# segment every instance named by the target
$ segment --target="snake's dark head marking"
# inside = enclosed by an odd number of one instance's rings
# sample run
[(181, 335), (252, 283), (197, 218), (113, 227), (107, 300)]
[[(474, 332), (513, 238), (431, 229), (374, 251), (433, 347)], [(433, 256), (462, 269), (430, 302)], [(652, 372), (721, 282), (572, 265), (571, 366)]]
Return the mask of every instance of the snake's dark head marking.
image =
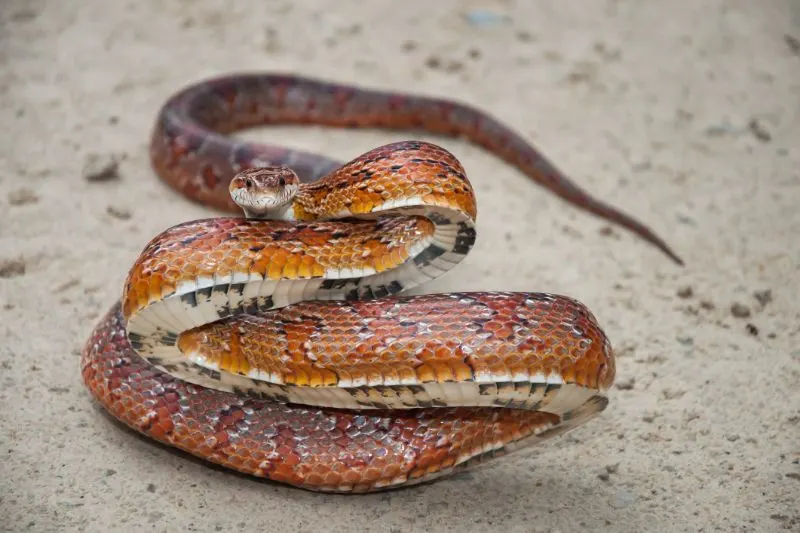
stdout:
[(286, 165), (257, 167), (239, 172), (231, 181), (229, 188), (232, 200), (244, 210), (246, 216), (253, 218), (271, 218), (291, 204), (299, 188), (300, 180), (296, 173)]

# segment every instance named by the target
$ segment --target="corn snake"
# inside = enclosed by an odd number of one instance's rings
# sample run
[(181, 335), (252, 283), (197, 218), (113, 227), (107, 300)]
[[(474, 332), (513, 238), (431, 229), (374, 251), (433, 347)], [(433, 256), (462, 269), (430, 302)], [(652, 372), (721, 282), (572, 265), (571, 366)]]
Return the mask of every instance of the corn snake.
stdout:
[(151, 138), (151, 161), (159, 177), (188, 198), (219, 209), (240, 212), (228, 189), (238, 171), (270, 165), (287, 165), (303, 182), (288, 208), (271, 221), (224, 217), (190, 222), (170, 228), (150, 241), (130, 272), (122, 298), (95, 328), (83, 351), (82, 370), (87, 388), (114, 417), (148, 437), (238, 471), (317, 491), (367, 492), (432, 480), (490, 457), (531, 445), (584, 423), (606, 407), (605, 392), (614, 379), (614, 358), (609, 342), (589, 310), (572, 298), (544, 293), (460, 293), (400, 297), (395, 294), (443, 274), (464, 257), (475, 239), (476, 199), (462, 166), (447, 150), (429, 143), (406, 141), (379, 147), (344, 164), (317, 155), (281, 147), (238, 142), (227, 134), (250, 126), (281, 123), (422, 130), (464, 137), (484, 147), (569, 202), (631, 230), (681, 262), (651, 230), (575, 186), (521, 137), (481, 111), (450, 101), (373, 91), (282, 75), (236, 75), (202, 82), (178, 92), (163, 105)]

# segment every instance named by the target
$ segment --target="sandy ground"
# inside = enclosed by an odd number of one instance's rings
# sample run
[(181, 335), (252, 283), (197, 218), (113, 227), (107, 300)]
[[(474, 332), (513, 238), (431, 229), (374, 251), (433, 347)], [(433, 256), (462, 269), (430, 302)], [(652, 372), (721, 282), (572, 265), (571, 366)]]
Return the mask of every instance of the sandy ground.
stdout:
[[(226, 2), (222, 0), (80, 2), (4, 0), (0, 6), (0, 92), (0, 364), (0, 529), (7, 531), (702, 531), (800, 531), (799, 279), (800, 275), (800, 7), (788, 1), (684, 0), (669, 3), (625, 0), (541, 2), (392, 2)], [(126, 271), (147, 239), (174, 223), (209, 214), (170, 191), (155, 178), (148, 164), (146, 142), (157, 108), (171, 92), (188, 82), (232, 70), (286, 70), (346, 82), (455, 97), (483, 107), (529, 136), (563, 169), (591, 191), (646, 221), (682, 253), (688, 266), (678, 269), (652, 248), (543, 192), (494, 158), (460, 141), (437, 139), (462, 159), (479, 193), (479, 245), (461, 267), (423, 290), (543, 290), (574, 295), (595, 311), (618, 351), (618, 382), (605, 415), (563, 438), (433, 485), (365, 497), (321, 495), (265, 483), (214, 469), (146, 441), (110, 422), (82, 387), (78, 352), (96, 320), (119, 295)], [(275, 140), (345, 158), (400, 137), (390, 133), (284, 128), (248, 132), (246, 138)], [(120, 157), (119, 177), (103, 182), (86, 181), (83, 167), (92, 154)]]

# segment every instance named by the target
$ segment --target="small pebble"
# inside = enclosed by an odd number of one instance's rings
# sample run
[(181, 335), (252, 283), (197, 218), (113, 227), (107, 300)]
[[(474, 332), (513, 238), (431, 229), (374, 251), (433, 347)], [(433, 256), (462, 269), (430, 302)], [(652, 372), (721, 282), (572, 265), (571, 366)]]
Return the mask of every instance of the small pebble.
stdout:
[(90, 182), (96, 182), (116, 180), (120, 177), (118, 172), (119, 166), (119, 162), (116, 156), (108, 154), (89, 154), (86, 158), (84, 166), (83, 175), (84, 179)]
[(129, 210), (108, 205), (106, 210), (107, 214), (111, 216), (120, 220), (127, 220), (131, 218), (131, 213)]
[(748, 124), (748, 127), (752, 135), (758, 140), (762, 142), (768, 142), (772, 139), (771, 135), (757, 119), (753, 118)]
[(701, 309), (708, 311), (710, 311), (715, 309), (715, 305), (710, 301), (706, 300), (702, 300), (699, 304)]
[(766, 290), (756, 291), (753, 294), (754, 298), (763, 306), (765, 306), (773, 301), (773, 297), (771, 289), (764, 289)]
[(436, 56), (431, 56), (426, 59), (425, 64), (428, 68), (434, 69), (438, 69), (442, 66), (442, 62), (441, 59)]
[(731, 307), (730, 311), (733, 316), (737, 318), (747, 318), (751, 316), (751, 312), (749, 308), (745, 305), (740, 303), (734, 303)]
[(787, 34), (784, 35), (784, 39), (791, 52), (795, 54), (800, 55), (800, 39), (798, 39), (793, 36)]
[(691, 298), (693, 295), (693, 290), (691, 286), (684, 286), (680, 288), (679, 288), (677, 292), (677, 296), (683, 299)]
[(632, 390), (635, 385), (635, 378), (631, 377), (627, 379), (616, 383), (616, 387), (620, 390)]
[(417, 43), (414, 41), (408, 40), (410, 41), (406, 41), (402, 44), (401, 49), (405, 52), (409, 52), (414, 51), (417, 47)]
[(746, 330), (749, 334), (753, 336), (757, 336), (759, 335), (759, 331), (757, 327), (753, 324), (749, 322), (746, 326)]
[(686, 394), (686, 391), (669, 389), (667, 388), (662, 391), (662, 396), (665, 400), (669, 400), (678, 399), (682, 397)]
[(680, 336), (676, 337), (676, 340), (681, 344), (685, 346), (692, 346), (694, 342), (693, 337), (687, 335), (685, 336)]

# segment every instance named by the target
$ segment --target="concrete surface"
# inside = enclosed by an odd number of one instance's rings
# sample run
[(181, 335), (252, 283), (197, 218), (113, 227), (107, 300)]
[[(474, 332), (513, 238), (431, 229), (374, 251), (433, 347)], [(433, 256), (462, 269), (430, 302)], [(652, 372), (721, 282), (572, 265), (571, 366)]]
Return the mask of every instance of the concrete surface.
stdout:
[[(796, 2), (731, 0), (512, 2), (508, 1), (300, 2), (5, 0), (0, 7), (0, 120), (0, 359), (2, 363), (0, 391), (0, 529), (7, 531), (764, 531), (800, 530), (799, 270), (800, 266), (800, 8)], [(225, 71), (281, 69), (345, 82), (453, 96), (482, 107), (521, 130), (583, 186), (646, 221), (684, 256), (688, 266), (678, 269), (650, 246), (560, 202), (477, 148), (453, 140), (440, 140), (462, 159), (479, 193), (479, 244), (464, 264), (424, 291), (497, 289), (553, 291), (576, 296), (594, 310), (618, 349), (618, 382), (605, 415), (568, 436), (526, 453), (429, 486), (365, 497), (319, 495), (256, 481), (207, 467), (126, 432), (105, 417), (81, 385), (78, 350), (98, 317), (119, 296), (125, 273), (147, 239), (168, 226), (209, 213), (172, 193), (155, 178), (148, 165), (146, 143), (157, 108), (170, 93), (186, 83)], [(285, 128), (248, 132), (247, 139), (272, 139), (346, 158), (399, 137), (392, 133)], [(122, 157), (119, 179), (89, 183), (81, 174), (91, 153)]]

